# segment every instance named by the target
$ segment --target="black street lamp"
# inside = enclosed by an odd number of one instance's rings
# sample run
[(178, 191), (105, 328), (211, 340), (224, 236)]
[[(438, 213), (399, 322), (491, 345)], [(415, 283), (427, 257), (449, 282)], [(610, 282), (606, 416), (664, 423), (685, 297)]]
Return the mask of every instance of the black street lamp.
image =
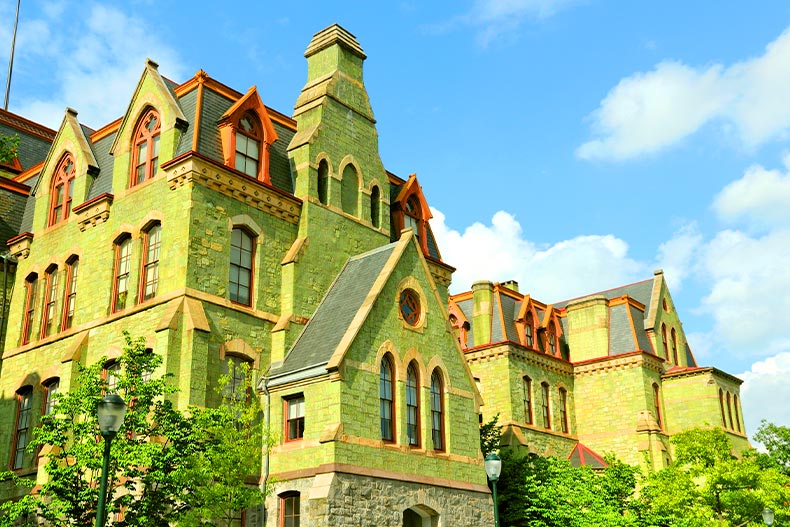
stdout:
[(98, 404), (97, 416), (101, 434), (104, 438), (104, 448), (103, 461), (96, 520), (95, 527), (103, 527), (105, 523), (105, 502), (107, 491), (107, 485), (111, 442), (123, 424), (127, 407), (121, 397), (115, 394), (105, 396)]
[(774, 522), (774, 512), (773, 510), (769, 508), (765, 508), (762, 512), (762, 516), (763, 520), (766, 525), (771, 526)]
[(492, 452), (487, 455), (484, 461), (485, 470), (488, 478), (493, 483), (493, 495), (494, 511), (495, 527), (499, 527), (499, 519), (497, 495), (497, 484), (501, 471), (502, 462), (500, 458), (497, 454)]

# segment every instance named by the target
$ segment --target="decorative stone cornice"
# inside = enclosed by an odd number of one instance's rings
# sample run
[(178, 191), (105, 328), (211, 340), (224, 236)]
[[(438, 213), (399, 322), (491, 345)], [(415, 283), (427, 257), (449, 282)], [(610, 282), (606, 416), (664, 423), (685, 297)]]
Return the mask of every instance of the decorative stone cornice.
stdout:
[(287, 196), (257, 181), (231, 171), (222, 169), (211, 162), (194, 155), (187, 155), (166, 167), (168, 185), (170, 189), (174, 190), (187, 184), (198, 184), (221, 193), (293, 224), (298, 224), (301, 210), (301, 204), (299, 200)]
[(74, 208), (73, 210), (78, 216), (78, 224), (81, 231), (85, 231), (87, 227), (94, 227), (99, 224), (106, 222), (109, 217), (114, 195), (108, 193), (104, 193), (97, 197)]
[(573, 365), (562, 360), (537, 351), (524, 349), (517, 345), (510, 343), (504, 343), (494, 346), (471, 350), (466, 352), (465, 356), (468, 362), (486, 362), (500, 358), (511, 357), (522, 362), (533, 365), (554, 373), (570, 376), (574, 373)]
[(624, 355), (613, 356), (586, 362), (573, 364), (574, 376), (583, 376), (633, 368), (644, 368), (663, 374), (665, 367), (663, 359), (644, 352), (636, 352)]
[(8, 239), (9, 250), (11, 255), (16, 258), (25, 259), (29, 256), (30, 250), (34, 236), (33, 233), (25, 232), (9, 240)]
[(442, 263), (433, 261), (432, 259), (426, 258), (427, 263), (432, 277), (437, 284), (448, 288), (451, 282), (453, 269)]

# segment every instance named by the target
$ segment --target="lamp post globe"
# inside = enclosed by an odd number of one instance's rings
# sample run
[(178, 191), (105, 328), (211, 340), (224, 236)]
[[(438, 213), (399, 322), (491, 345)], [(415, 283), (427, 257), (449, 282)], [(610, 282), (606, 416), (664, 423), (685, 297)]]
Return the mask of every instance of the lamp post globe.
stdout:
[(95, 527), (103, 527), (105, 523), (107, 484), (111, 442), (122, 426), (124, 421), (127, 407), (122, 398), (116, 394), (112, 394), (104, 397), (97, 405), (97, 418), (101, 434), (104, 438), (104, 450), (96, 519)]
[(762, 516), (763, 520), (766, 525), (770, 526), (774, 523), (774, 519), (775, 515), (773, 510), (769, 508), (765, 508), (762, 512)]
[(492, 452), (485, 457), (484, 464), (485, 469), (488, 479), (492, 482), (494, 513), (495, 527), (499, 527), (499, 520), (497, 494), (497, 482), (501, 473), (501, 469), (502, 463), (501, 459), (497, 454)]

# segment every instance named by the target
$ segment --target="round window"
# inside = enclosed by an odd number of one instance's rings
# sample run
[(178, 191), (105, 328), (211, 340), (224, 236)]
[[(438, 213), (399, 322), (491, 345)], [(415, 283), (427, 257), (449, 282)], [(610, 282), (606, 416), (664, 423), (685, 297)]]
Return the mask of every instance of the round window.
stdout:
[(419, 297), (416, 292), (410, 289), (406, 289), (401, 292), (399, 303), (400, 312), (403, 319), (411, 326), (416, 326), (419, 322), (421, 311)]

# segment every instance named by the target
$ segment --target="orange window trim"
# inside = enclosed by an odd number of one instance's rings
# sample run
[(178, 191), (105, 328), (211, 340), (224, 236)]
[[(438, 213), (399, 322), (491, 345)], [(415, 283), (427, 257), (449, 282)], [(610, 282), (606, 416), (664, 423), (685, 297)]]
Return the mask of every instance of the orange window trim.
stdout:
[(73, 190), (73, 184), (75, 177), (75, 164), (72, 155), (67, 152), (63, 156), (58, 164), (53, 176), (50, 194), (50, 205), (48, 227), (64, 221), (70, 216)]
[[(132, 147), (132, 159), (130, 173), (130, 188), (154, 177), (158, 168), (157, 138), (159, 137), (161, 129), (161, 119), (157, 111), (150, 107), (142, 116), (139, 120), (135, 129)], [(143, 160), (139, 159), (140, 149), (144, 144), (146, 158)], [(142, 174), (138, 174), (138, 168), (142, 168)]]

